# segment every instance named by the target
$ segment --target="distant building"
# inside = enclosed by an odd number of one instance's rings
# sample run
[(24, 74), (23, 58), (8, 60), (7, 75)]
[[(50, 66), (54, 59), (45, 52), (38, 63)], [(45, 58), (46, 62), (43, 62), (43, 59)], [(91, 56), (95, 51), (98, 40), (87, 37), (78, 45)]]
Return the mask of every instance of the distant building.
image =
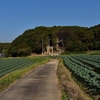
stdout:
[(5, 54), (3, 53), (4, 54), (0, 53), (0, 58), (3, 57), (5, 57)]

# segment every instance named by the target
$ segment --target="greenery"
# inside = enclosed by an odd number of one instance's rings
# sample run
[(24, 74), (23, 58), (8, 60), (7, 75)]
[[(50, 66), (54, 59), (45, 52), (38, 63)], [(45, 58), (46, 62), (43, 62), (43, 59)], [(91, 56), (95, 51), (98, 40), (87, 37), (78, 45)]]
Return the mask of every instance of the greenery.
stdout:
[(31, 54), (31, 52), (36, 53), (41, 53), (42, 51), (42, 40), (43, 42), (43, 52), (46, 51), (46, 47), (48, 44), (48, 43), (52, 46), (54, 46), (54, 51), (58, 51), (56, 49), (57, 39), (62, 40), (62, 42), (59, 42), (59, 48), (64, 50), (66, 52), (76, 52), (76, 53), (94, 50), (100, 50), (100, 24), (89, 28), (88, 27), (72, 26), (56, 26), (50, 27), (40, 26), (33, 29), (29, 29), (25, 31), (22, 35), (18, 36), (15, 40), (13, 40), (9, 49), (9, 51), (8, 51), (11, 56), (26, 56)]
[(9, 57), (10, 55), (8, 51), (10, 47), (11, 43), (0, 43), (0, 54), (3, 54), (4, 53), (6, 57)]
[(0, 43), (0, 53), (2, 53), (3, 48), (6, 50), (8, 50), (11, 44), (12, 43)]
[(92, 55), (100, 55), (100, 50), (96, 50), (94, 51), (90, 51), (89, 54)]
[(1, 77), (17, 69), (18, 69), (29, 66), (34, 63), (36, 63), (35, 60), (31, 60), (28, 58), (8, 58), (10, 59), (7, 59), (3, 60), (5, 59), (0, 59), (0, 77)]
[(99, 66), (100, 60), (100, 56), (96, 56), (86, 55), (80, 54), (82, 55), (72, 55), (62, 56), (62, 57), (64, 60), (65, 65), (67, 66), (72, 73), (74, 77), (76, 77), (77, 80), (82, 83), (83, 86), (88, 88), (86, 91), (86, 93), (89, 93), (93, 98), (97, 98), (95, 99), (98, 100), (100, 99), (99, 93), (100, 95), (100, 71), (99, 73), (100, 68)]
[(59, 59), (59, 63), (57, 69), (57, 73), (59, 80), (60, 87), (62, 94), (62, 100), (91, 100), (89, 96), (83, 93), (83, 92), (79, 87), (74, 81), (72, 77), (72, 75), (70, 71), (63, 65), (63, 60), (61, 59)]
[[(27, 58), (33, 61), (35, 61), (35, 63), (26, 67), (27, 66), (25, 66), (21, 68), (11, 72), (12, 73), (7, 74), (4, 76), (0, 78), (0, 92), (7, 88), (8, 86), (9, 88), (9, 85), (13, 83), (22, 77), (33, 69), (37, 67), (41, 64), (46, 63), (49, 59), (48, 58), (44, 58), (43, 56), (43, 58), (38, 57), (34, 58)], [(13, 59), (15, 59), (14, 57)]]

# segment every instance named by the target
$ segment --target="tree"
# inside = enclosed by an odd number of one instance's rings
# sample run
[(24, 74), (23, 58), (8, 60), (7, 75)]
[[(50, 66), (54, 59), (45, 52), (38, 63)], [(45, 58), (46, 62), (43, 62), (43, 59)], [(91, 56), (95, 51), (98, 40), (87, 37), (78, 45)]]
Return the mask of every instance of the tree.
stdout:
[(20, 46), (17, 51), (19, 57), (20, 56), (27, 56), (31, 54), (31, 49), (24, 41)]

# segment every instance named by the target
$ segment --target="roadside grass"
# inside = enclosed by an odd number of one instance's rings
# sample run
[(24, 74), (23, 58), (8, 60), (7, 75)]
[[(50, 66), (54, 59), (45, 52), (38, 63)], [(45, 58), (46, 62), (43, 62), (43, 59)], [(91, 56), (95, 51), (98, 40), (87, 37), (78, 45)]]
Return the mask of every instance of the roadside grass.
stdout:
[(100, 55), (100, 50), (90, 50), (92, 51), (87, 51), (86, 54), (95, 55)]
[(49, 62), (49, 58), (41, 58), (43, 57), (39, 58), (40, 57), (36, 58), (38, 57), (34, 58), (29, 58), (31, 59), (35, 59), (36, 61), (36, 63), (31, 65), (31, 66), (24, 68), (16, 70), (0, 78), (0, 92), (8, 88), (8, 87), (19, 79), (21, 78), (30, 72), (34, 69), (47, 62), (48, 60)]
[(71, 74), (71, 72), (64, 66), (63, 61), (62, 59), (59, 59), (59, 65), (58, 63), (57, 73), (59, 81), (61, 92), (62, 90), (62, 95), (61, 99), (64, 100), (92, 100), (89, 96), (82, 91), (78, 85), (77, 83), (76, 85), (76, 83), (72, 77)]

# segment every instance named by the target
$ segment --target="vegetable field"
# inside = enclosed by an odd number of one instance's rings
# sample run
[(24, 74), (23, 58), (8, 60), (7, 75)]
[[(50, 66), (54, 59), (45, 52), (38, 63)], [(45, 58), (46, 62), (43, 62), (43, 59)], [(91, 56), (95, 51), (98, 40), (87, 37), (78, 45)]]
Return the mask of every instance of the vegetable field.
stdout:
[(20, 68), (31, 66), (30, 65), (35, 63), (36, 61), (32, 59), (28, 58), (11, 58), (9, 59), (0, 59), (0, 77), (1, 77), (17, 69), (21, 69)]
[(100, 94), (100, 56), (96, 56), (95, 54), (95, 56), (91, 55), (69, 55), (67, 56), (63, 56), (64, 61), (65, 65), (69, 68), (72, 73), (73, 74), (80, 80), (77, 80), (81, 82), (87, 86), (88, 88), (89, 90), (90, 88), (93, 93), (95, 92), (99, 94)]

